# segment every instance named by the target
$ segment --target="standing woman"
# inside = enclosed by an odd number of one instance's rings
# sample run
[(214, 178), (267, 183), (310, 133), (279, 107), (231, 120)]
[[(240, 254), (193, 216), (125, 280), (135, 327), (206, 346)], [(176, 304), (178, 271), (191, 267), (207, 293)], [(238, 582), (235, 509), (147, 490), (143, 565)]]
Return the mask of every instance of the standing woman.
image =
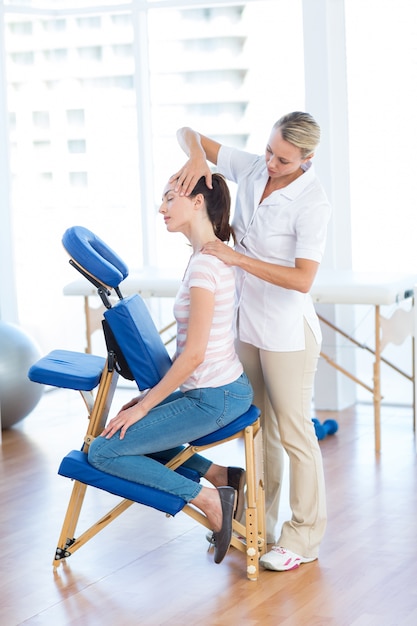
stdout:
[[(323, 255), (328, 222), (331, 211), (326, 195), (315, 173), (312, 158), (320, 140), (320, 128), (311, 115), (303, 112), (292, 112), (275, 122), (262, 157), (225, 146), (188, 128), (181, 128), (177, 134), (179, 143), (189, 158), (185, 165), (169, 180), (176, 181), (174, 189), (187, 196), (198, 178), (205, 176), (207, 185), (211, 186), (212, 176), (208, 161), (216, 165), (219, 172), (238, 185), (233, 225), (236, 241), (234, 250), (218, 241), (207, 242), (201, 251), (238, 268), (237, 351), (254, 389), (254, 402), (262, 411), (263, 423), (266, 491), (266, 519), (267, 541), (274, 545), (260, 560), (265, 568), (278, 571), (288, 570), (317, 559), (326, 524), (325, 486), (321, 453), (310, 414), (314, 380), (321, 343), (319, 322), (309, 293)], [(291, 518), (278, 528), (279, 503), (283, 471), (283, 449), (289, 457)]]
[(232, 231), (229, 223), (230, 211), (230, 195), (226, 181), (219, 175), (214, 175), (209, 189), (203, 176), (187, 197), (180, 196), (171, 182), (165, 187), (160, 210), (168, 231), (183, 233), (192, 245), (192, 253), (175, 301), (174, 312), (177, 324), (177, 348), (173, 364), (163, 378), (153, 388), (126, 404), (116, 416), (109, 421), (102, 433), (90, 445), (88, 459), (91, 464), (104, 472), (177, 495), (204, 512), (215, 534), (215, 562), (219, 564), (227, 552), (232, 536), (232, 521), (244, 469), (219, 466), (196, 454), (188, 463), (217, 488), (203, 486), (169, 469), (149, 455), (164, 451), (168, 458), (172, 457), (176, 447), (215, 431), (231, 422), (249, 409), (253, 396), (253, 391), (235, 351), (233, 324), (235, 304), (235, 287), (234, 270), (214, 256), (201, 254), (201, 249), (208, 243), (229, 241)]

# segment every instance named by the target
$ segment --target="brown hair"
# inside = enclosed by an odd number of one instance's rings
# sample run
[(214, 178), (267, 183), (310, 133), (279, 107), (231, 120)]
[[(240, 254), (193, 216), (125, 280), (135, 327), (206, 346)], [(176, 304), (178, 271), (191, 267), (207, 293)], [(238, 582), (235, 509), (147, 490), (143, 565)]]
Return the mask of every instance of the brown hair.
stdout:
[(204, 176), (200, 178), (190, 195), (192, 197), (200, 193), (204, 196), (207, 213), (212, 224), (215, 234), (221, 241), (228, 242), (232, 236), (234, 240), (234, 235), (233, 230), (230, 224), (230, 214), (231, 200), (229, 188), (224, 177), (217, 173), (212, 174), (212, 189), (208, 188)]

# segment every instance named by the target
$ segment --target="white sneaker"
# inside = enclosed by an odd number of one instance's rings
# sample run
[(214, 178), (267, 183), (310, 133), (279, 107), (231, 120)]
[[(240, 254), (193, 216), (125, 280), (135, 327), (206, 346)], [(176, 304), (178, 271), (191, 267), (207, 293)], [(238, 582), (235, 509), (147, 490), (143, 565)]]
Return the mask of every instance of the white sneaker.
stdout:
[(297, 568), (300, 564), (307, 563), (314, 561), (318, 557), (306, 557), (300, 556), (280, 546), (275, 546), (260, 558), (260, 563), (265, 569), (277, 571), (285, 571)]

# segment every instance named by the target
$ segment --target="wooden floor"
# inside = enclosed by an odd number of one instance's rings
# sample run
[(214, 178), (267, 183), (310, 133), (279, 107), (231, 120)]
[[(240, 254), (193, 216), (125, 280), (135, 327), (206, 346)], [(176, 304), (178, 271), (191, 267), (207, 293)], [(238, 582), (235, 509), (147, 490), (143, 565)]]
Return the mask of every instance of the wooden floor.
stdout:
[[(0, 524), (0, 626), (35, 625), (129, 626), (133, 625), (250, 626), (404, 626), (417, 625), (417, 477), (411, 409), (382, 407), (382, 454), (376, 458), (373, 449), (372, 406), (361, 406), (336, 414), (318, 414), (319, 419), (337, 418), (340, 431), (321, 442), (327, 480), (329, 522), (319, 561), (285, 573), (262, 571), (257, 583), (246, 580), (244, 555), (232, 549), (221, 565), (214, 564), (212, 552), (208, 552), (204, 529), (183, 513), (168, 519), (161, 513), (135, 505), (72, 556), (65, 565), (54, 571), (51, 564), (71, 487), (70, 481), (56, 474), (60, 460), (71, 448), (79, 448), (85, 427), (84, 408), (80, 397), (74, 392), (60, 390), (46, 393), (32, 414), (9, 431), (4, 431), (0, 453), (1, 497)], [(90, 490), (83, 522), (93, 519), (105, 504), (116, 502), (115, 498), (97, 490)], [(217, 450), (215, 458), (227, 464), (241, 463), (243, 449), (235, 442)], [(121, 390), (120, 404), (132, 395), (131, 391)], [(285, 501), (282, 511), (283, 518), (289, 510)]]

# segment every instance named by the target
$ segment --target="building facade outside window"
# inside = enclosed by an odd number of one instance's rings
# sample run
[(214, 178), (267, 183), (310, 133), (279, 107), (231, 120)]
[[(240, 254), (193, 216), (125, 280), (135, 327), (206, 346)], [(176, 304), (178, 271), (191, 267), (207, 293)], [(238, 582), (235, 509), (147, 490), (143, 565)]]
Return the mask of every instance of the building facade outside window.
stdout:
[[(236, 145), (262, 151), (272, 122), (284, 111), (303, 106), (304, 94), (301, 0), (272, 0), (197, 7), (192, 2), (164, 7), (162, 2), (152, 3), (140, 15), (114, 3), (89, 3), (92, 11), (77, 13), (75, 3), (43, 3), (42, 13), (29, 13), (34, 5), (26, 3), (29, 12), (5, 12), (5, 39), (9, 113), (12, 174), (12, 207), (19, 319), (46, 351), (57, 345), (75, 347), (68, 330), (82, 310), (82, 303), (62, 296), (63, 285), (76, 278), (60, 243), (63, 230), (76, 223), (90, 228), (120, 252), (132, 270), (147, 264), (181, 268), (188, 250), (184, 242), (182, 259), (176, 242), (167, 237), (156, 210), (166, 178), (184, 160), (175, 138), (176, 129), (185, 123)], [(286, 34), (276, 43), (273, 24), (285, 14)], [(262, 92), (268, 71), (277, 76), (268, 98)], [(148, 112), (151, 126), (149, 134), (144, 134), (137, 117)], [(42, 309), (33, 310), (33, 304), (39, 296), (39, 273), (43, 278)], [(274, 55), (260, 55), (266, 36), (274, 45)], [(146, 24), (148, 44), (143, 58), (139, 31)], [(293, 41), (298, 52), (284, 63), (285, 50)], [(75, 346), (82, 349), (84, 338), (81, 324)], [(148, 184), (147, 199), (143, 202), (143, 186)], [(148, 171), (150, 180), (142, 180)], [(44, 8), (56, 10), (48, 14)]]

